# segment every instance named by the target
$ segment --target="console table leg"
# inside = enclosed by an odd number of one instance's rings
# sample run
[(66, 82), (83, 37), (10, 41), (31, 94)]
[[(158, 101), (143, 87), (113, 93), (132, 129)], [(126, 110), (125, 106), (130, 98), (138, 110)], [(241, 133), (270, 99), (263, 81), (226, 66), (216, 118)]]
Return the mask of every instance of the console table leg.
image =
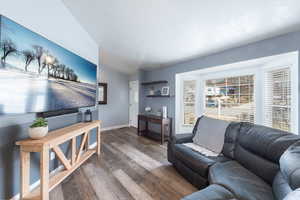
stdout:
[(97, 138), (97, 155), (100, 156), (101, 152), (101, 133), (100, 126), (98, 127)]
[(40, 195), (42, 200), (49, 200), (49, 149), (44, 147), (43, 146), (41, 153), (40, 164), (40, 168), (41, 186), (41, 193)]
[(140, 120), (138, 116), (137, 123), (137, 135), (140, 136)]
[(165, 125), (164, 120), (162, 120), (161, 125), (161, 142), (162, 146), (164, 143), (165, 129)]
[(77, 154), (76, 149), (76, 137), (73, 137), (72, 140), (72, 148), (71, 157), (71, 161), (72, 165), (74, 165), (76, 161), (76, 152)]
[(20, 153), (21, 165), (21, 193), (20, 195), (22, 200), (25, 196), (25, 195), (29, 193), (30, 187), (30, 152), (22, 151), (21, 149)]

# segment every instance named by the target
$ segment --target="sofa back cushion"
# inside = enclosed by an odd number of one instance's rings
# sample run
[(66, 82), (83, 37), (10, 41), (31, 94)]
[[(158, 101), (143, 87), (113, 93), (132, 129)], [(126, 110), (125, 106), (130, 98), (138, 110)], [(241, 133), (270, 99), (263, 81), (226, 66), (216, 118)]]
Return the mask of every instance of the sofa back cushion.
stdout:
[(250, 123), (242, 122), (240, 126), (239, 133), (237, 137), (236, 142), (234, 149), (234, 159), (236, 160), (249, 170), (257, 175), (270, 184), (272, 184), (275, 176), (279, 170), (279, 160), (281, 156), (288, 147), (299, 140), (298, 136), (290, 133), (267, 127), (259, 125), (255, 125)]
[(228, 157), (229, 158), (234, 159), (234, 152), (236, 147), (238, 135), (240, 131), (241, 123), (235, 122), (233, 122), (228, 125), (228, 126), (225, 133), (224, 144), (222, 152), (224, 156)]
[(212, 151), (218, 154), (222, 151), (224, 143), (224, 139), (227, 126), (231, 123), (226, 121), (211, 118), (204, 116), (198, 121), (197, 126), (197, 130), (195, 135), (193, 138), (193, 143), (200, 146)]

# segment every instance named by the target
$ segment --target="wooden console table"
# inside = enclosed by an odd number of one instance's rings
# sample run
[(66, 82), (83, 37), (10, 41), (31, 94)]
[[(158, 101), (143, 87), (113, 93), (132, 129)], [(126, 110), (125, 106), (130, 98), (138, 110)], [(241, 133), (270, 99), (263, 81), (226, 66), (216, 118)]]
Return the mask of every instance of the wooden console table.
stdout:
[[(35, 140), (29, 139), (17, 142), (16, 144), (20, 146), (21, 179), (21, 190), (20, 196), (22, 200), (34, 199), (49, 200), (49, 192), (61, 182), (75, 170), (84, 162), (95, 153), (100, 154), (100, 121), (96, 120), (88, 123), (79, 123), (60, 129), (49, 132), (47, 136), (39, 140)], [(40, 152), (40, 186), (31, 192), (29, 188), (30, 182), (30, 152)], [(65, 169), (50, 177), (49, 174), (49, 159), (50, 149), (54, 152), (63, 165)], [(88, 149), (89, 145), (90, 131), (95, 128), (97, 128), (97, 146), (93, 149)], [(71, 140), (71, 159), (66, 158), (59, 145), (68, 141)], [(76, 137), (82, 135), (83, 135), (79, 149), (77, 152)]]
[[(163, 118), (159, 116), (146, 114), (139, 114), (138, 117), (138, 123), (137, 134), (139, 135), (143, 135), (147, 136), (156, 140), (160, 140), (162, 145), (168, 139), (169, 139), (172, 133), (172, 118)], [(156, 132), (149, 129), (149, 123), (159, 124), (160, 126), (160, 132)], [(141, 130), (141, 121), (144, 121), (145, 123), (145, 129), (143, 130)], [(166, 131), (166, 128), (168, 128), (168, 131)]]

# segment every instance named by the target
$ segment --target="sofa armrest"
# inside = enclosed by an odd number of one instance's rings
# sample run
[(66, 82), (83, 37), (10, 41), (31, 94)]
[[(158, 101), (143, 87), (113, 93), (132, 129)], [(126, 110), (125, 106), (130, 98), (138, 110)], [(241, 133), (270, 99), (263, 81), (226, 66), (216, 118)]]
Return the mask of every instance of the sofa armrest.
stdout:
[(175, 144), (189, 143), (192, 142), (193, 134), (191, 133), (187, 133), (189, 134), (177, 134), (172, 136), (168, 142), (167, 155), (168, 153), (168, 160), (169, 162), (174, 164), (175, 158), (174, 152), (174, 148)]
[(174, 135), (172, 139), (172, 143), (177, 144), (188, 143), (193, 142), (193, 134), (191, 133), (187, 133), (183, 134), (178, 134)]

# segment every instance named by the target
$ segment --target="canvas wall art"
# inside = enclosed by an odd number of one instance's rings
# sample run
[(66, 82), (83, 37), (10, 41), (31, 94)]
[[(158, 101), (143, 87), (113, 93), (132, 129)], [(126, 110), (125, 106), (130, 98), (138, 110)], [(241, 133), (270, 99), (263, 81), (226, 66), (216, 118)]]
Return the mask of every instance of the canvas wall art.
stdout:
[(97, 66), (85, 59), (52, 42), (38, 34), (33, 32), (9, 19), (0, 15), (0, 55), (1, 59), (0, 68), (0, 114), (23, 113), (42, 112), (83, 107), (92, 106), (96, 105), (97, 71)]

